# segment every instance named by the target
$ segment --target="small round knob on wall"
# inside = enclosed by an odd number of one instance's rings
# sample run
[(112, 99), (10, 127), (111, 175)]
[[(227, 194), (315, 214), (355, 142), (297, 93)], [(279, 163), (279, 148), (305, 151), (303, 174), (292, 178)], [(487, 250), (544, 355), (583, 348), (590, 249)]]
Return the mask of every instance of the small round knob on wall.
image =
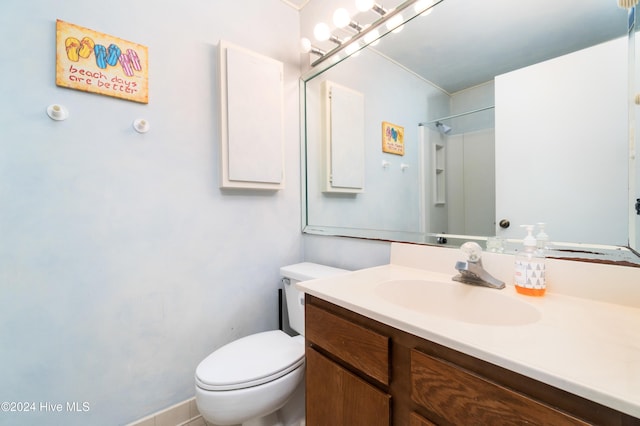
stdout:
[(57, 104), (53, 104), (47, 107), (47, 115), (53, 120), (58, 121), (62, 121), (68, 118), (69, 114), (67, 110), (63, 105)]
[(510, 227), (510, 223), (509, 220), (505, 219), (501, 219), (503, 220), (500, 220), (499, 225), (501, 228), (506, 229)]
[(138, 119), (134, 120), (133, 125), (134, 129), (139, 133), (145, 133), (149, 131), (150, 127), (150, 125), (148, 121), (144, 119)]

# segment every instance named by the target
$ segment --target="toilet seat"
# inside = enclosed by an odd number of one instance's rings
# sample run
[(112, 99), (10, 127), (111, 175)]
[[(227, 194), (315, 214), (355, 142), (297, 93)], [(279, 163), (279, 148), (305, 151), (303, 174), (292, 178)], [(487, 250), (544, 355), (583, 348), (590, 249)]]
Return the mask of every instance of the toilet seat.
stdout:
[(275, 380), (289, 373), (304, 364), (304, 338), (300, 336), (292, 337), (279, 330), (274, 330), (250, 335), (232, 342), (213, 352), (198, 365), (195, 376), (197, 386), (203, 389), (213, 391), (223, 391), (241, 389), (255, 386)]

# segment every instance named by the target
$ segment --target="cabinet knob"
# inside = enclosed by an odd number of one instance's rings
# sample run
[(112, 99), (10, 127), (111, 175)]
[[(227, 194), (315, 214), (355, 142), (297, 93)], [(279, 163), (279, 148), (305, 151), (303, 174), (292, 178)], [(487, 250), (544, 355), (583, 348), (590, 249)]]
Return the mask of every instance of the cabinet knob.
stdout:
[(499, 225), (501, 228), (506, 229), (510, 227), (510, 223), (509, 220), (505, 219), (501, 219), (503, 220), (500, 220)]

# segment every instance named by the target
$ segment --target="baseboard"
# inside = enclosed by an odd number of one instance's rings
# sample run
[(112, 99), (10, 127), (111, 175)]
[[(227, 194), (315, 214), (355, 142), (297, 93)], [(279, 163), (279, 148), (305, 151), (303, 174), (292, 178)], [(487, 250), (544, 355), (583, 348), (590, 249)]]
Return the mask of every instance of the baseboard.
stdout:
[(205, 422), (199, 413), (196, 406), (195, 397), (189, 399), (157, 412), (129, 424), (126, 426), (206, 426)]

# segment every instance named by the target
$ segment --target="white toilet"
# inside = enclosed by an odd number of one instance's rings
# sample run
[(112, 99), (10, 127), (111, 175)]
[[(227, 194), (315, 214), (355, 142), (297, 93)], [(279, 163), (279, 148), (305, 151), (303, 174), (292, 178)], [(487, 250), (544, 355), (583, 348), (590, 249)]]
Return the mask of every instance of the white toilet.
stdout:
[(295, 282), (337, 275), (347, 272), (346, 270), (306, 262), (283, 267), (280, 270), (284, 285), (290, 328), (301, 334), (293, 337), (279, 330), (258, 333), (241, 338), (226, 345), (213, 352), (199, 364), (195, 372), (196, 392), (196, 402), (199, 412), (205, 420), (216, 426), (246, 424), (265, 426), (304, 424), (304, 311), (304, 294), (295, 288)]

